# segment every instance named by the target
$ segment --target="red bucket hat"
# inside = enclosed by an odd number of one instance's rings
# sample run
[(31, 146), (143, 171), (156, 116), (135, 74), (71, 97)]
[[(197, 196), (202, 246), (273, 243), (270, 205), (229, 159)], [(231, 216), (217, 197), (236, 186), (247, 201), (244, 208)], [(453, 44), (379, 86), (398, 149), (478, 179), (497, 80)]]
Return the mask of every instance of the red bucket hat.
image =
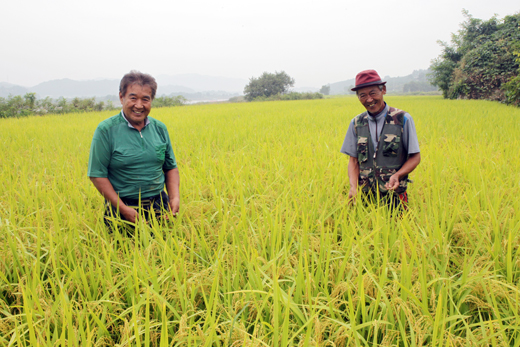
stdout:
[(355, 87), (350, 90), (355, 91), (361, 88), (362, 88), (374, 85), (382, 85), (386, 84), (386, 81), (382, 81), (380, 77), (376, 71), (374, 70), (364, 70), (356, 75), (355, 83), (356, 83)]

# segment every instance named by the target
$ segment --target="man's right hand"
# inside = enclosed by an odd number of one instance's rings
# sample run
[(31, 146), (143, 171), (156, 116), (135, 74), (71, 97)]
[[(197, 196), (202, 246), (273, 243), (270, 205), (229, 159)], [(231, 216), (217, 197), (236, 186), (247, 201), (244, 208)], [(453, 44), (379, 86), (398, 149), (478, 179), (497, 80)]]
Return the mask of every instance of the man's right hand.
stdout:
[(350, 186), (349, 195), (349, 204), (353, 204), (356, 202), (356, 198), (358, 185), (359, 171), (360, 173), (359, 163), (357, 157), (349, 157), (348, 170), (348, 174)]
[(123, 209), (121, 205), (120, 208), (120, 212), (123, 217), (128, 221), (131, 223), (135, 223), (138, 217), (138, 214), (136, 210), (130, 207), (126, 206)]
[(118, 206), (120, 214), (128, 221), (132, 223), (135, 223), (138, 217), (138, 214), (136, 210), (132, 208), (125, 205), (120, 199), (118, 195), (115, 191), (111, 183), (108, 178), (104, 177), (90, 177), (92, 182), (98, 191), (102, 194), (104, 198), (108, 200), (112, 205), (114, 207)]
[(349, 204), (354, 204), (356, 202), (357, 188), (355, 189), (351, 189), (349, 190), (348, 201)]

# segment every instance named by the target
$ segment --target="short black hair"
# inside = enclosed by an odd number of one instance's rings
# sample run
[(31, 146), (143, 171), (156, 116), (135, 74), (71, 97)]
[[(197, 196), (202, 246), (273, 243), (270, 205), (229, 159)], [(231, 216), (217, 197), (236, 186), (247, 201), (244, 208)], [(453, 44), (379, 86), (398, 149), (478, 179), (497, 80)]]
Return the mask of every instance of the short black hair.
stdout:
[(120, 82), (119, 91), (125, 97), (128, 87), (133, 84), (137, 84), (143, 86), (148, 85), (151, 89), (152, 94), (151, 96), (153, 101), (157, 90), (157, 83), (154, 77), (148, 74), (143, 73), (133, 70), (128, 73), (124, 75)]

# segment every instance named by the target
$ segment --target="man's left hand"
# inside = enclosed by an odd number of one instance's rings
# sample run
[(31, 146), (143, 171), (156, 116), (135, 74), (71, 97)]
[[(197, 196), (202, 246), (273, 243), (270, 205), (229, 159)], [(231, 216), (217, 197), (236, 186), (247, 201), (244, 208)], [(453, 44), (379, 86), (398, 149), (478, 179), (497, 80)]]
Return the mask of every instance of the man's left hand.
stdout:
[(178, 213), (180, 206), (180, 198), (176, 197), (169, 199), (169, 203), (170, 209), (174, 217)]
[(394, 190), (398, 188), (399, 186), (399, 176), (396, 174), (395, 174), (390, 177), (389, 181), (385, 184), (385, 188), (388, 190)]

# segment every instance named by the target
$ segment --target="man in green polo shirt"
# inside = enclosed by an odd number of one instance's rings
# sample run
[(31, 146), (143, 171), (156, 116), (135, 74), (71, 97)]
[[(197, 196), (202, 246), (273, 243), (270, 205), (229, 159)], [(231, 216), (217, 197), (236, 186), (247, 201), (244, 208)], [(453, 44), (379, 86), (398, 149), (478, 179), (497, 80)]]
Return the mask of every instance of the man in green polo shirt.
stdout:
[[(179, 210), (180, 202), (179, 185), (180, 181), (177, 165), (166, 126), (161, 122), (148, 116), (151, 110), (151, 105), (157, 89), (157, 83), (152, 76), (132, 70), (121, 79), (119, 95), (123, 110), (118, 114), (101, 122), (95, 131), (91, 146), (88, 167), (88, 175), (94, 185), (106, 200), (105, 223), (110, 226), (113, 217), (120, 218), (134, 224), (139, 215), (138, 209), (142, 208), (147, 219), (153, 211), (158, 216), (169, 209), (175, 216)], [(168, 195), (164, 192), (165, 185)]]

